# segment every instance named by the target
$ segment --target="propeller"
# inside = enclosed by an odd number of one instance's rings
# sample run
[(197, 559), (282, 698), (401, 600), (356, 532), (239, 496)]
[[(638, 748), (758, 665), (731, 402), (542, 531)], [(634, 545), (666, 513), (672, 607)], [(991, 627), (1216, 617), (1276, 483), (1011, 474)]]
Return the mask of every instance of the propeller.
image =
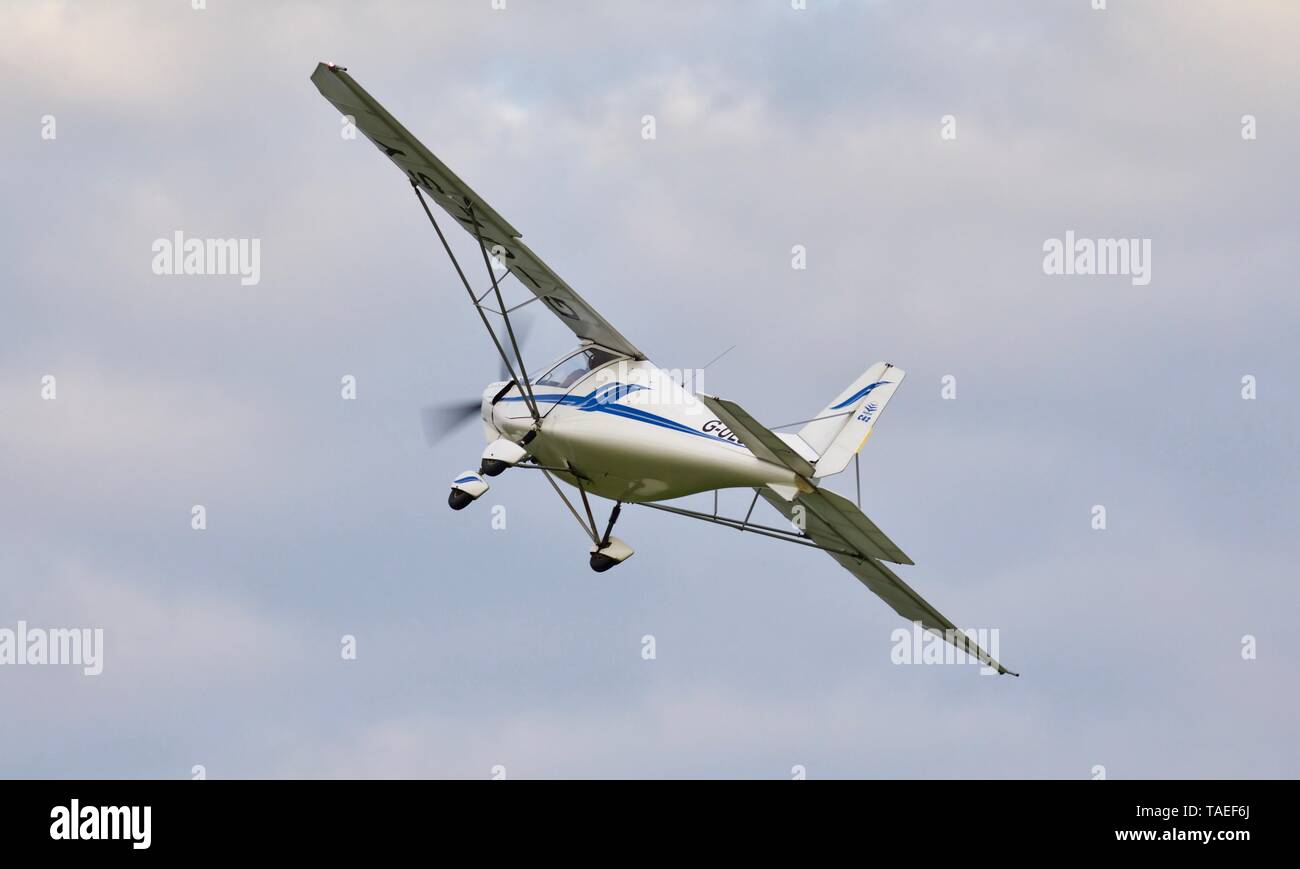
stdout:
[(432, 446), (456, 429), (480, 414), (481, 401), (475, 400), (428, 405), (421, 409), (421, 420), (425, 439), (428, 445)]
[[(512, 318), (512, 324), (516, 340), (522, 352), (532, 328), (535, 318), (530, 316)], [(510, 375), (503, 360), (499, 360), (499, 381), (505, 381), (509, 379)], [(517, 364), (510, 347), (508, 334), (499, 335), (503, 346), (512, 357), (512, 364)]]
[[(421, 419), (424, 436), (428, 445), (432, 446), (472, 419), (480, 415), (481, 400), (475, 399), (426, 405), (421, 410)], [(519, 317), (511, 320), (516, 340), (522, 350), (534, 321), (534, 317)], [(499, 380), (505, 381), (511, 378), (503, 360), (499, 366)], [(501, 334), (500, 337), (507, 352), (511, 352), (508, 335)]]

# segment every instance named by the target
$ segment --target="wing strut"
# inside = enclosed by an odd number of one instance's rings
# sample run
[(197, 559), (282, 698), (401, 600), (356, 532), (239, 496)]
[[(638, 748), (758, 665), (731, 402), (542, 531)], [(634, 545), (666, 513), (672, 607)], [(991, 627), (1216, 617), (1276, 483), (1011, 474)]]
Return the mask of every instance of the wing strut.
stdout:
[(805, 534), (797, 532), (749, 522), (757, 498), (757, 494), (744, 520), (680, 508), (662, 504), (647, 502), (636, 502), (636, 505), (700, 520), (745, 532), (749, 532), (845, 556), (857, 558), (863, 556), (850, 549), (832, 547), (816, 542)]
[(526, 368), (510, 319), (509, 314), (500, 291), (495, 271), (492, 267), (488, 255), (487, 248), (481, 233), (481, 226), (474, 212), (472, 201), (467, 196), (464, 201), (475, 229), (475, 237), (478, 242), (497, 302), (498, 308), (505, 323), (508, 336), (522, 375), (521, 379), (517, 381), (521, 387), (521, 391), (529, 397), (535, 422), (539, 422), (536, 400), (528, 381)]
[[(591, 519), (592, 523), (590, 527), (585, 523), (573, 505), (557, 484), (552, 476), (551, 471), (545, 468), (540, 468), (547, 480), (559, 496), (588, 537), (592, 539), (593, 543), (599, 546), (600, 542), (595, 529), (594, 517)], [(592, 516), (589, 503), (586, 494), (579, 481), (578, 485), (588, 516)], [(567, 474), (573, 472), (563, 468)], [(525, 467), (522, 462), (518, 467)]]
[[(516, 373), (510, 357), (504, 349), (460, 265), (430, 209), (418, 185), (412, 180), (411, 185), (422, 207), (466, 290), (472, 304), (478, 313), (494, 344), (512, 380), (520, 387), (535, 424), (540, 425), (540, 415), (526, 377), (525, 371), (508, 315), (502, 303), (499, 311), (505, 320), (511, 342), (520, 366), (520, 375)], [(499, 304), (501, 295), (494, 275), (488, 263), (488, 269)], [(487, 262), (486, 248), (484, 249), (485, 264)], [(482, 245), (481, 236), (476, 234)]]

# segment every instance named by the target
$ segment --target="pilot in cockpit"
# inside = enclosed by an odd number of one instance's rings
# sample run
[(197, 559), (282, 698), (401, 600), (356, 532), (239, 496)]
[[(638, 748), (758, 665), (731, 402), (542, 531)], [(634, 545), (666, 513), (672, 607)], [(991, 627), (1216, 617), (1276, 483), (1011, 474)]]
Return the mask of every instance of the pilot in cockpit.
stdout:
[(596, 347), (590, 347), (566, 358), (533, 383), (538, 386), (568, 389), (592, 371), (619, 357), (617, 355)]

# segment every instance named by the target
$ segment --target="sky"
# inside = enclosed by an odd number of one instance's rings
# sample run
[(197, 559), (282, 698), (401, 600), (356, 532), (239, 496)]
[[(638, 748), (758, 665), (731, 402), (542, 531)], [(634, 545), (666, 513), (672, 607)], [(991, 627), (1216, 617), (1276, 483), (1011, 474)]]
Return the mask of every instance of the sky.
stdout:
[[(102, 629), (103, 667), (0, 665), (0, 775), (11, 777), (303, 778), (370, 777), (1116, 778), (1300, 776), (1300, 660), (1286, 637), (1300, 607), (1297, 231), (1300, 9), (1281, 0), (1064, 0), (723, 2), (384, 2), (12, 2), (0, 2), (0, 408), (0, 626)], [(539, 475), (507, 471), (465, 512), (446, 508), (447, 482), (479, 461), (483, 434), (472, 424), (430, 448), (420, 434), (421, 406), (477, 396), (498, 375), (495, 355), (400, 172), (362, 138), (352, 139), (308, 79), (318, 61), (338, 62), (522, 233), (525, 243), (661, 367), (706, 369), (702, 384), (772, 426), (810, 416), (877, 359), (909, 372), (861, 457), (863, 510), (917, 562), (897, 572), (959, 626), (998, 630), (1000, 659), (1022, 678), (981, 676), (977, 666), (893, 663), (898, 616), (822, 553), (630, 506), (618, 528), (637, 555), (607, 574), (588, 569), (586, 537)], [(154, 274), (154, 242), (180, 231), (187, 237), (259, 239), (261, 277)], [(1149, 239), (1151, 277), (1045, 274), (1044, 244), (1067, 237)], [(539, 311), (528, 353), (540, 365), (575, 342)], [(749, 494), (722, 492), (722, 509), (743, 515)], [(827, 483), (852, 494), (850, 474)]]

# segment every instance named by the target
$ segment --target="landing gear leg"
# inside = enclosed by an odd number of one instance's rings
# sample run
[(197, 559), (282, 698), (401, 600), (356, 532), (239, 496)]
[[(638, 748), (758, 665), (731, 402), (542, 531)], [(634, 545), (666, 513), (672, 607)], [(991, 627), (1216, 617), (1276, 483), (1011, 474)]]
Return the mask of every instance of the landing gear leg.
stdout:
[(610, 534), (621, 511), (621, 501), (615, 504), (603, 537), (597, 538), (597, 528), (586, 490), (582, 482), (585, 478), (580, 475), (571, 465), (563, 470), (574, 476), (583, 504), (586, 515), (586, 522), (553, 479), (550, 469), (543, 467), (543, 474), (592, 542), (592, 546), (589, 551), (591, 568), (597, 572), (603, 572), (624, 561), (634, 554), (634, 550), (625, 543)]
[(633, 554), (633, 550), (620, 540), (611, 536), (613, 528), (621, 512), (621, 502), (616, 502), (611, 514), (603, 536), (591, 552), (589, 564), (592, 570), (598, 572), (604, 572), (616, 565), (621, 563)]
[(611, 536), (612, 530), (621, 512), (621, 501), (617, 502), (612, 510), (608, 523), (601, 541), (601, 547), (608, 546)]

